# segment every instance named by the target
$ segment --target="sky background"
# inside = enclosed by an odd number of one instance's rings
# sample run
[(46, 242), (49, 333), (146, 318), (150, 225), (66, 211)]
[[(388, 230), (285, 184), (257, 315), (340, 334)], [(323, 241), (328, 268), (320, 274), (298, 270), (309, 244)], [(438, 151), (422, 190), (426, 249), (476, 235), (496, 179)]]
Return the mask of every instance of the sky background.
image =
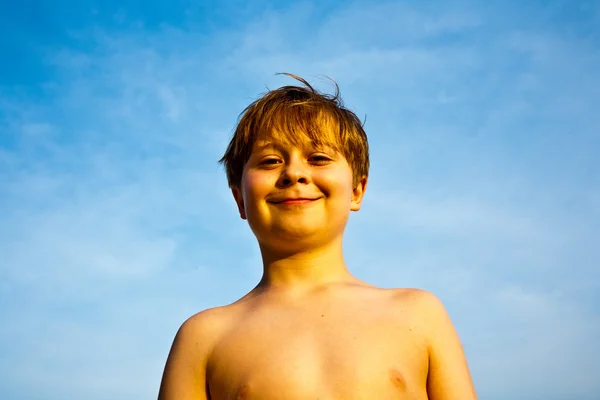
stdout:
[(384, 287), (417, 287), (432, 291), (444, 302), (462, 339), (480, 400), (592, 400), (600, 396), (600, 1), (310, 1), (289, 3), (282, 1), (21, 1), (0, 4), (0, 398), (10, 400), (155, 399), (172, 338), (184, 319), (205, 308), (231, 303), (255, 286), (261, 275), (260, 255), (251, 232), (239, 216), (219, 164), (241, 109), (268, 89), (293, 83), (276, 72), (290, 72), (303, 76), (323, 91), (333, 91), (325, 76), (335, 79), (348, 106), (364, 119), (371, 146), (372, 168), (363, 210), (351, 216), (344, 244), (349, 269), (359, 278)]

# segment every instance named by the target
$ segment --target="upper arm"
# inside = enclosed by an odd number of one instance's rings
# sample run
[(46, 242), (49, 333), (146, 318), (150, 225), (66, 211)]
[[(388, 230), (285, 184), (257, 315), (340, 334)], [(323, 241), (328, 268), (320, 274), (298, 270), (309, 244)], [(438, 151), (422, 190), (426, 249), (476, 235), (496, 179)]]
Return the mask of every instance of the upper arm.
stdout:
[(425, 320), (429, 353), (429, 367), (427, 381), (427, 392), (430, 399), (435, 400), (452, 400), (456, 399), (467, 400), (477, 399), (465, 356), (458, 336), (448, 314), (439, 299), (430, 293), (423, 292), (420, 303), (422, 314)]
[(182, 325), (176, 335), (169, 354), (163, 374), (158, 399), (163, 400), (207, 400), (208, 396), (206, 388), (206, 365), (208, 353), (206, 335), (196, 318), (192, 317)]

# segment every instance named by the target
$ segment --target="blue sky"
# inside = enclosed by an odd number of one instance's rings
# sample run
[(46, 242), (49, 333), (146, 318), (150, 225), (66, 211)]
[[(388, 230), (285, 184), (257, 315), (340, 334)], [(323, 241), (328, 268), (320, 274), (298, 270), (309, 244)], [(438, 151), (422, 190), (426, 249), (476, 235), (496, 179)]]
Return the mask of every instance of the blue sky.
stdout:
[(383, 287), (420, 287), (434, 292), (443, 300), (460, 333), (480, 399), (597, 399), (600, 392), (600, 112), (600, 5), (593, 1), (485, 1), (308, 2), (231, 1), (211, 2), (21, 1), (3, 5), (0, 14), (0, 370), (0, 398), (13, 400), (142, 399), (155, 397), (170, 344), (181, 321), (199, 310), (234, 301), (253, 287), (261, 275), (260, 257), (252, 234), (238, 215), (217, 161), (222, 155), (240, 111), (263, 91), (291, 82), (275, 73), (284, 71), (302, 75), (324, 91), (333, 89), (324, 76), (337, 80), (346, 103), (366, 120), (372, 152), (370, 184), (362, 211), (351, 216), (344, 247), (349, 267), (356, 276)]

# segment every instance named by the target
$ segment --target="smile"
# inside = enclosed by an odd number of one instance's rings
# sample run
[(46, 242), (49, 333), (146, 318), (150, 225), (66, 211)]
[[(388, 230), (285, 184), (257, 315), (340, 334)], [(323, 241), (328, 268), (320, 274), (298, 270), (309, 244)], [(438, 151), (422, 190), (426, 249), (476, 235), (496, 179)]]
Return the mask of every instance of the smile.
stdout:
[(280, 201), (272, 202), (273, 204), (282, 205), (290, 205), (288, 206), (297, 205), (302, 205), (311, 203), (319, 199), (298, 198), (291, 198), (289, 199), (284, 199)]

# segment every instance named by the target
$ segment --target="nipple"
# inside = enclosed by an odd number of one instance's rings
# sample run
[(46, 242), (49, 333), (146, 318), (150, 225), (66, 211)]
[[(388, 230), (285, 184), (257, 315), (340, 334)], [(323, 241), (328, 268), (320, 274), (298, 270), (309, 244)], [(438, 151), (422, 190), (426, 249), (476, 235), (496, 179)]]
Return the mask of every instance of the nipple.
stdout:
[(402, 392), (406, 391), (407, 385), (406, 386), (406, 381), (402, 373), (396, 369), (392, 368), (391, 370), (390, 368), (389, 375), (390, 379), (394, 385), (395, 386)]

